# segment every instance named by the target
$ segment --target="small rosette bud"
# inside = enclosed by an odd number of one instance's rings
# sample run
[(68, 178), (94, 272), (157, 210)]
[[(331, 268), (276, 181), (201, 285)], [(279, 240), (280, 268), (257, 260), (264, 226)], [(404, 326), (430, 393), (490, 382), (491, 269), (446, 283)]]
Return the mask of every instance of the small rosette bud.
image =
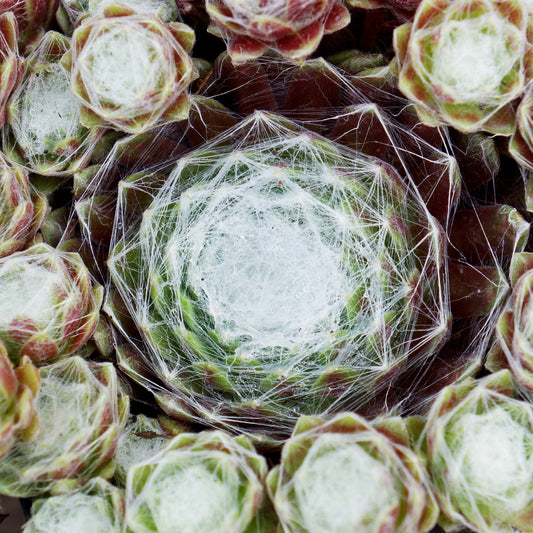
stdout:
[(173, 437), (186, 430), (184, 426), (165, 416), (160, 416), (154, 419), (141, 415), (130, 417), (118, 441), (114, 456), (116, 467), (114, 478), (118, 486), (125, 486), (128, 471), (131, 466), (149, 459), (160, 451)]
[(526, 5), (518, 0), (475, 0), (471, 3), (460, 0), (425, 0), (419, 5), (413, 22), (395, 29), (394, 44), (400, 68), (399, 77), (399, 89), (415, 103), (419, 117), (428, 125), (448, 124), (463, 132), (472, 132), (483, 130), (496, 134), (511, 135), (514, 128), (514, 109), (512, 103), (520, 94), (532, 77), (532, 46), (528, 29), (531, 21)]
[(267, 0), (262, 2), (243, 0), (207, 0), (206, 7), (212, 21), (209, 31), (224, 38), (228, 43), (228, 51), (233, 61), (239, 63), (257, 58), (270, 49), (275, 50), (287, 59), (296, 62), (302, 62), (316, 50), (324, 34), (332, 33), (345, 27), (350, 21), (350, 15), (343, 3), (337, 0)]
[(266, 460), (255, 452), (249, 441), (244, 437), (232, 438), (221, 431), (196, 433), (185, 433), (176, 437), (156, 456), (131, 468), (128, 475), (126, 495), (127, 508), (126, 524), (130, 533), (155, 533), (166, 531), (177, 533), (225, 533), (229, 531), (236, 533), (244, 533), (253, 522), (265, 502), (264, 480), (267, 471)]
[(111, 477), (114, 469), (112, 458), (118, 438), (128, 416), (128, 398), (119, 392), (117, 375), (111, 363), (96, 364), (77, 357), (70, 357), (40, 369), (41, 384), (36, 403), (36, 409), (39, 420), (39, 430), (31, 440), (21, 441), (17, 440), (8, 453), (0, 462), (0, 493), (18, 497), (33, 497), (50, 492), (55, 486), (67, 488), (82, 484), (92, 477)]
[(296, 427), (293, 435), (284, 445), (280, 464), (271, 471), (267, 480), (268, 490), (285, 533), (344, 533), (351, 531), (362, 533), (384, 532), (391, 533), (420, 533), (429, 531), (435, 524), (438, 513), (435, 500), (429, 489), (422, 461), (409, 447), (410, 438), (407, 424), (400, 417), (384, 419), (370, 423), (355, 414), (344, 414), (327, 421), (312, 417), (302, 417)]
[(119, 533), (123, 532), (124, 498), (123, 492), (100, 478), (94, 478), (78, 490), (64, 494), (56, 495), (49, 498), (35, 501), (32, 506), (32, 517), (24, 526), (24, 533)]
[(70, 86), (70, 72), (62, 65), (61, 60), (70, 48), (69, 39), (56, 32), (47, 32), (26, 62), (23, 76), (13, 93), (8, 103), (6, 124), (3, 130), (3, 148), (7, 157), (11, 160), (38, 174), (63, 176), (71, 174), (87, 165), (101, 133), (97, 128), (88, 129), (80, 123), (80, 104), (72, 93)]
[(21, 356), (28, 356), (33, 362), (42, 363), (57, 356), (71, 354), (85, 344), (89, 339), (97, 325), (103, 289), (99, 286), (93, 287), (89, 273), (78, 254), (58, 251), (45, 244), (36, 244), (24, 251), (15, 253), (0, 260), (0, 289), (5, 297), (0, 312), (0, 339), (5, 345), (11, 359), (17, 362)]
[(516, 399), (517, 392), (509, 370), (503, 370), (479, 381), (469, 380), (443, 389), (436, 399), (429, 414), (422, 441), (427, 457), (429, 471), (442, 513), (441, 522), (448, 529), (462, 525), (481, 533), (508, 532), (517, 530), (528, 533), (533, 531), (532, 515), (533, 511), (533, 460), (531, 453), (533, 442), (533, 409), (530, 403)]
[(81, 122), (87, 126), (104, 125), (130, 133), (141, 133), (158, 124), (187, 118), (190, 105), (190, 98), (186, 91), (194, 76), (194, 68), (189, 53), (194, 43), (194, 31), (186, 25), (177, 22), (165, 23), (158, 17), (140, 14), (122, 5), (107, 6), (102, 15), (86, 18), (76, 29), (72, 38), (72, 55), (70, 59), (72, 71), (72, 90), (81, 103)]

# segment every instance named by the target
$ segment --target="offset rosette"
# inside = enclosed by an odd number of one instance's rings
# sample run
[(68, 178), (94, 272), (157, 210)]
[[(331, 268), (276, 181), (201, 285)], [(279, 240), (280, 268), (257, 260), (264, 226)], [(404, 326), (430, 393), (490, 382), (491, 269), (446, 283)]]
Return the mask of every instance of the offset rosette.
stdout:
[(86, 128), (80, 122), (80, 104), (70, 90), (70, 72), (62, 65), (61, 60), (70, 48), (69, 39), (56, 32), (47, 32), (37, 47), (26, 61), (23, 77), (10, 98), (7, 110), (6, 124), (3, 129), (3, 150), (9, 159), (38, 174), (63, 176), (71, 174), (87, 165), (102, 131), (95, 128)]
[(141, 133), (158, 124), (187, 118), (190, 104), (187, 88), (193, 79), (194, 69), (189, 53), (194, 43), (194, 32), (186, 25), (177, 22), (165, 23), (158, 17), (140, 14), (122, 5), (112, 5), (103, 10), (103, 14), (87, 18), (76, 29), (72, 38), (72, 54), (69, 61), (72, 69), (72, 90), (81, 103), (81, 122), (87, 126), (104, 125), (130, 133)]
[(48, 210), (48, 205), (44, 196), (36, 191), (30, 184), (27, 172), (19, 166), (10, 166), (0, 154), (0, 258), (22, 249), (31, 243), (44, 220)]
[(13, 368), (4, 347), (0, 344), (0, 458), (6, 454), (14, 443), (16, 438), (20, 440), (27, 440), (31, 438), (38, 426), (38, 421), (35, 410), (35, 397), (38, 391), (40, 379), (38, 371), (27, 357), (23, 359), (17, 368)]
[(395, 29), (394, 44), (400, 68), (399, 77), (399, 89), (415, 104), (419, 117), (425, 123), (431, 125), (449, 124), (463, 132), (472, 132), (482, 130), (497, 134), (511, 135), (514, 128), (515, 114), (512, 102), (518, 97), (532, 77), (531, 46), (531, 22), (526, 4), (513, 0), (476, 0), (468, 2), (461, 0), (425, 0), (419, 5), (413, 22)]
[(516, 399), (517, 393), (511, 375), (506, 369), (479, 381), (469, 380), (443, 389), (432, 406), (424, 433), (423, 445), (427, 454), (429, 471), (442, 513), (441, 522), (446, 529), (452, 529), (460, 524), (482, 533), (507, 532), (515, 531), (532, 532), (533, 492), (533, 458), (531, 454), (533, 443), (533, 408), (529, 403)]
[[(175, 533), (225, 533), (229, 531), (237, 533), (264, 533), (276, 531), (268, 528), (267, 523), (261, 523), (260, 513), (266, 508), (266, 495), (263, 486), (267, 471), (265, 458), (256, 453), (249, 440), (242, 436), (233, 438), (219, 431), (197, 433), (185, 433), (176, 437), (156, 456), (131, 468), (128, 475), (126, 494), (126, 526), (131, 533), (156, 533), (169, 530)], [(264, 526), (253, 527), (258, 523)]]
[(508, 367), (519, 384), (529, 391), (533, 391), (533, 254), (525, 252), (516, 254), (511, 262), (510, 276), (513, 287), (513, 292), (505, 308), (499, 317), (496, 328), (498, 343), (491, 352), (486, 366), (493, 371)]
[[(517, 110), (516, 128), (510, 140), (509, 151), (516, 161), (529, 170), (533, 172), (533, 85), (530, 85), (523, 97)], [(530, 209), (531, 206), (531, 193), (528, 199)]]
[(251, 2), (247, 0), (207, 0), (206, 9), (213, 21), (208, 30), (228, 41), (228, 51), (233, 61), (238, 63), (257, 58), (270, 49), (274, 49), (288, 60), (299, 62), (304, 60), (316, 50), (324, 34), (332, 33), (341, 29), (350, 23), (350, 15), (343, 3), (337, 0), (268, 0), (260, 2)]
[[(151, 389), (168, 412), (232, 429), (241, 425), (254, 432), (286, 435), (299, 414), (360, 407), (388, 387), (397, 373), (432, 356), (448, 334), (450, 322), (442, 229), (414, 192), (389, 165), (350, 150), (311, 133), (280, 117), (258, 113), (204, 148), (181, 158), (168, 175), (145, 171), (121, 182), (116, 231), (116, 242), (108, 263), (111, 276), (142, 336), (137, 352), (121, 350), (122, 365), (133, 377)], [(125, 333), (129, 329), (120, 312), (110, 304), (110, 311)]]
[(119, 436), (128, 416), (128, 398), (120, 393), (116, 373), (111, 363), (96, 364), (77, 357), (70, 357), (40, 369), (41, 384), (36, 403), (36, 409), (39, 420), (39, 432), (29, 441), (17, 441), (9, 452), (0, 462), (0, 494), (21, 497), (32, 497), (48, 493), (56, 486), (66, 488), (82, 484), (92, 477), (111, 477), (114, 467), (111, 459)]
[(32, 506), (32, 517), (24, 526), (24, 533), (57, 533), (69, 531), (79, 533), (122, 533), (123, 529), (124, 505), (124, 497), (123, 492), (100, 478), (93, 478), (82, 487), (75, 491), (35, 501)]
[(381, 532), (400, 533), (422, 533), (433, 529), (438, 515), (438, 508), (429, 488), (422, 461), (409, 447), (410, 436), (406, 422), (399, 417), (377, 420), (371, 424), (355, 414), (341, 414), (327, 422), (315, 417), (301, 417), (291, 438), (284, 445), (280, 464), (270, 472), (267, 481), (270, 497), (286, 533), (343, 533), (350, 531), (365, 533)]
[(156, 16), (160, 18), (163, 22), (169, 22), (177, 20), (179, 16), (178, 8), (176, 4), (176, 0), (120, 0), (120, 3), (116, 0), (61, 0), (56, 16), (58, 22), (62, 30), (66, 33), (70, 35), (77, 24), (85, 17), (100, 14), (110, 5), (119, 3), (141, 14)]
[(82, 346), (88, 341), (97, 325), (103, 290), (101, 286), (92, 286), (89, 273), (78, 254), (61, 252), (43, 244), (37, 244), (24, 251), (14, 253), (0, 260), (0, 287), (4, 296), (4, 300), (0, 312), (0, 341), (4, 343), (11, 359), (16, 362), (23, 356), (28, 356), (33, 362), (42, 363), (57, 356), (71, 354)]

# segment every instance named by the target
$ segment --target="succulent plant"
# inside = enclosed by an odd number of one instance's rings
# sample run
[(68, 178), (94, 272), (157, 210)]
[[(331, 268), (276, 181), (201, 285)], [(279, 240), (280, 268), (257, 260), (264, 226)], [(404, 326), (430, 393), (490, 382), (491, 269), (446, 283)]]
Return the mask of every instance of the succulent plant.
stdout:
[(438, 514), (436, 503), (430, 489), (422, 460), (409, 448), (410, 440), (408, 424), (399, 417), (379, 419), (371, 423), (353, 413), (339, 414), (328, 422), (316, 417), (302, 417), (296, 426), (293, 435), (284, 445), (280, 464), (271, 471), (267, 479), (268, 490), (285, 533), (316, 533), (327, 531), (331, 533), (358, 532), (420, 533), (430, 531), (435, 524)]
[(420, 120), (429, 125), (449, 124), (463, 132), (485, 131), (510, 136), (514, 128), (514, 111), (513, 102), (522, 92), (533, 76), (531, 29), (531, 18), (526, 4), (512, 0), (476, 0), (470, 3), (459, 0), (424, 0), (419, 5), (413, 21), (397, 28), (394, 33), (394, 44), (399, 65), (399, 88), (415, 104)]
[(526, 252), (514, 254), (510, 269), (510, 277), (513, 288), (513, 292), (498, 320), (496, 327), (497, 344), (490, 352), (486, 365), (489, 370), (495, 372), (503, 368), (509, 368), (519, 385), (529, 391), (533, 391), (533, 319), (531, 295), (533, 291), (533, 254)]
[(118, 440), (114, 456), (116, 467), (114, 479), (117, 484), (122, 487), (126, 485), (126, 480), (129, 469), (134, 465), (149, 459), (158, 453), (172, 438), (186, 430), (184, 426), (169, 418), (161, 415), (156, 418), (150, 418), (141, 414), (136, 416), (130, 416), (122, 434)]
[(164, 22), (171, 22), (176, 20), (179, 15), (177, 6), (175, 0), (122, 0), (119, 2), (116, 0), (61, 0), (56, 17), (60, 26), (65, 33), (71, 34), (75, 26), (85, 17), (102, 13), (104, 9), (110, 5), (119, 3), (142, 14), (157, 16)]
[(533, 170), (533, 86), (529, 85), (521, 100), (520, 104), (517, 109), (516, 116), (516, 128), (510, 140), (509, 151), (517, 162), (529, 170)]
[(45, 499), (37, 500), (32, 504), (32, 518), (25, 524), (24, 533), (65, 533), (94, 533), (99, 531), (107, 533), (121, 533), (123, 529), (124, 505), (124, 497), (123, 492), (100, 478), (93, 478), (82, 487), (77, 490)]
[(9, 165), (4, 158), (0, 155), (0, 258), (20, 250), (31, 244), (47, 213), (48, 205), (44, 196), (36, 191), (31, 185), (26, 171), (22, 167)]
[(38, 371), (27, 357), (24, 357), (18, 367), (14, 368), (4, 347), (0, 343), (0, 458), (6, 454), (14, 443), (16, 438), (20, 440), (29, 440), (33, 436), (38, 424), (35, 408), (34, 399), (38, 392), (40, 380)]
[(102, 131), (95, 128), (88, 129), (80, 124), (80, 106), (70, 89), (70, 72), (60, 63), (61, 57), (71, 48), (68, 38), (56, 32), (47, 32), (34, 51), (26, 61), (23, 77), (10, 98), (7, 110), (7, 123), (2, 132), (4, 152), (10, 160), (23, 166), (29, 170), (40, 174), (62, 176), (71, 174), (87, 165)]
[[(108, 264), (111, 276), (146, 342), (136, 354), (124, 349), (121, 353), (123, 368), (156, 393), (156, 397), (170, 413), (195, 418), (226, 427), (245, 426), (251, 431), (286, 434), (299, 414), (359, 407), (386, 387), (398, 372), (432, 356), (449, 332), (449, 319), (442, 229), (416, 195), (390, 166), (299, 129), (295, 124), (272, 115), (256, 114), (212, 143), (180, 159), (167, 177), (157, 172), (143, 172), (121, 182), (117, 224), (117, 240)], [(163, 390), (151, 385), (147, 368), (165, 383)], [(107, 306), (120, 325), (120, 315)]]
[(128, 415), (128, 397), (121, 394), (118, 388), (117, 376), (112, 364), (88, 362), (75, 355), (39, 369), (41, 382), (35, 408), (39, 418), (39, 431), (28, 441), (17, 440), (8, 453), (0, 462), (0, 494), (21, 497), (31, 497), (46, 494), (53, 490), (64, 490), (82, 485), (92, 477), (111, 477), (114, 467), (112, 458), (117, 441)]
[(521, 531), (526, 533), (533, 531), (533, 525), (531, 521), (533, 481), (533, 460), (531, 456), (531, 448), (533, 444), (533, 409), (530, 403), (519, 399), (516, 386), (509, 371), (503, 370), (477, 381), (471, 379), (445, 388), (440, 392), (430, 410), (421, 441), (427, 457), (429, 471), (442, 514), (440, 522), (448, 530), (461, 525), (482, 533)]
[(350, 15), (343, 3), (338, 0), (270, 0), (258, 2), (251, 2), (244, 0), (206, 0), (206, 9), (212, 21), (208, 30), (228, 41), (228, 51), (233, 61), (238, 63), (257, 58), (270, 49), (275, 50), (288, 60), (301, 62), (316, 50), (324, 34), (336, 32), (350, 23)]
[[(194, 433), (184, 433), (176, 437), (156, 456), (132, 467), (128, 475), (126, 496), (127, 500), (126, 525), (130, 533), (159, 533), (165, 531), (180, 533), (192, 531), (199, 533), (252, 532), (255, 519), (266, 497), (263, 485), (267, 470), (265, 458), (256, 453), (249, 440), (242, 436), (233, 438), (220, 431)], [(270, 531), (260, 528), (257, 533)]]
[(82, 21), (73, 34), (71, 56), (63, 62), (72, 68), (72, 89), (81, 104), (81, 122), (87, 127), (102, 125), (130, 133), (141, 133), (161, 122), (180, 120), (187, 117), (190, 103), (187, 89), (194, 76), (193, 63), (188, 54), (194, 43), (194, 31), (184, 24), (173, 22), (166, 24), (158, 17), (141, 14), (136, 14), (134, 10), (122, 5), (110, 5), (104, 9), (101, 15), (95, 15)]
[(28, 356), (34, 363), (42, 363), (56, 357), (73, 353), (86, 343), (92, 334), (97, 323), (103, 291), (102, 287), (92, 285), (88, 271), (78, 254), (61, 252), (44, 244), (36, 244), (25, 250), (0, 259), (0, 286), (5, 298), (0, 311), (0, 341), (3, 342), (13, 362), (17, 364), (21, 357)]

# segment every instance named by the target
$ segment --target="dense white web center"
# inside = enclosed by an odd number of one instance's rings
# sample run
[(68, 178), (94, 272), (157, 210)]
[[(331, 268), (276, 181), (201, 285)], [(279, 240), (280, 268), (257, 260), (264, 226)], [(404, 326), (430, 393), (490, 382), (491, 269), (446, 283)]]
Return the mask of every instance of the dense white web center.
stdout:
[(15, 136), (28, 157), (42, 156), (55, 149), (56, 145), (65, 139), (78, 137), (84, 132), (79, 123), (79, 105), (70, 88), (70, 74), (58, 63), (51, 63), (33, 73), (29, 78), (21, 93), (15, 100), (18, 106), (18, 111), (13, 121), (13, 131)]
[(305, 529), (311, 533), (345, 533), (349, 531), (357, 531), (368, 533), (374, 531), (374, 517), (399, 504), (399, 497), (394, 488), (392, 474), (388, 467), (372, 457), (357, 442), (349, 442), (341, 435), (328, 435), (320, 438), (314, 445), (294, 478), (294, 487), (297, 501), (303, 516)]
[(144, 105), (153, 106), (153, 97), (160, 92), (164, 80), (173, 78), (169, 72), (173, 65), (163, 38), (149, 34), (141, 27), (121, 25), (117, 23), (96, 35), (79, 57), (79, 66), (88, 92), (94, 91), (98, 97), (103, 98), (116, 106), (136, 107), (138, 112)]
[(243, 351), (248, 352), (272, 346), (291, 348), (304, 341), (312, 345), (323, 345), (327, 340), (327, 333), (335, 327), (344, 302), (343, 294), (350, 285), (347, 275), (341, 270), (339, 243), (327, 243), (317, 228), (320, 222), (318, 215), (309, 212), (310, 216), (301, 218), (299, 223), (282, 217), (275, 210), (263, 211), (257, 209), (261, 204), (261, 197), (243, 198), (218, 210), (214, 219), (210, 211), (198, 219), (188, 235), (181, 235), (179, 239), (190, 239), (192, 247), (188, 267), (188, 274), (195, 291), (205, 295), (207, 307), (223, 337), (230, 340), (244, 340)]
[(454, 425), (453, 432), (462, 436), (455, 457), (449, 459), (449, 466), (452, 482), (457, 488), (463, 485), (471, 490), (476, 500), (489, 501), (493, 507), (499, 502), (500, 509), (521, 509), (530, 498), (530, 488), (533, 478), (533, 461), (529, 456), (529, 450), (532, 444), (530, 435), (526, 428), (517, 422), (502, 407), (494, 407), (490, 412), (483, 414), (468, 413), (462, 416), (458, 423)]
[(432, 74), (433, 79), (443, 87), (447, 94), (457, 102), (483, 102), (489, 95), (498, 94), (498, 90), (507, 74), (512, 71), (521, 54), (523, 37), (514, 27), (501, 25), (497, 20), (491, 23), (491, 18), (480, 17), (477, 21), (449, 21), (439, 29), (439, 44), (434, 52)]
[(64, 286), (64, 280), (59, 273), (54, 273), (42, 266), (21, 261), (12, 260), (4, 263), (0, 269), (0, 282), (3, 293), (3, 301), (0, 307), (0, 327), (7, 327), (13, 320), (23, 317), (31, 317), (38, 324), (45, 325), (53, 321), (57, 313), (58, 295), (58, 288)]
[(72, 495), (51, 498), (45, 502), (43, 506), (32, 520), (30, 530), (35, 533), (73, 533), (93, 533), (98, 532), (115, 533), (119, 530), (116, 526), (112, 512), (103, 498), (81, 494), (70, 494)]
[(182, 456), (182, 466), (170, 464), (171, 458), (180, 452), (169, 452), (168, 456), (151, 478), (149, 486), (144, 489), (142, 497), (152, 513), (157, 531), (161, 533), (223, 533), (229, 530), (231, 522), (239, 513), (237, 508), (239, 484), (237, 478), (225, 478), (217, 475), (215, 468), (209, 469), (206, 459)]

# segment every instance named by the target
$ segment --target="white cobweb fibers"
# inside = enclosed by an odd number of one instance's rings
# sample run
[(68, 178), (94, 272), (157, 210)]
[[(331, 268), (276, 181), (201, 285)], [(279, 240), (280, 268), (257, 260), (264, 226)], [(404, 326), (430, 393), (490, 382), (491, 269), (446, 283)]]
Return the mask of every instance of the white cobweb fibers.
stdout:
[[(170, 396), (189, 404), (188, 409), (227, 424), (241, 410), (252, 416), (267, 412), (280, 424), (300, 414), (362, 405), (378, 390), (387, 387), (387, 375), (430, 356), (448, 332), (449, 319), (441, 226), (390, 166), (298, 129), (296, 125), (278, 117), (258, 113), (207, 146), (179, 160), (160, 189), (153, 188), (162, 178), (157, 172), (144, 172), (121, 183), (114, 247), (109, 263), (111, 275), (149, 347), (143, 359), (164, 382)], [(130, 223), (127, 217), (139, 210), (138, 198), (148, 191), (154, 198), (140, 221)]]

